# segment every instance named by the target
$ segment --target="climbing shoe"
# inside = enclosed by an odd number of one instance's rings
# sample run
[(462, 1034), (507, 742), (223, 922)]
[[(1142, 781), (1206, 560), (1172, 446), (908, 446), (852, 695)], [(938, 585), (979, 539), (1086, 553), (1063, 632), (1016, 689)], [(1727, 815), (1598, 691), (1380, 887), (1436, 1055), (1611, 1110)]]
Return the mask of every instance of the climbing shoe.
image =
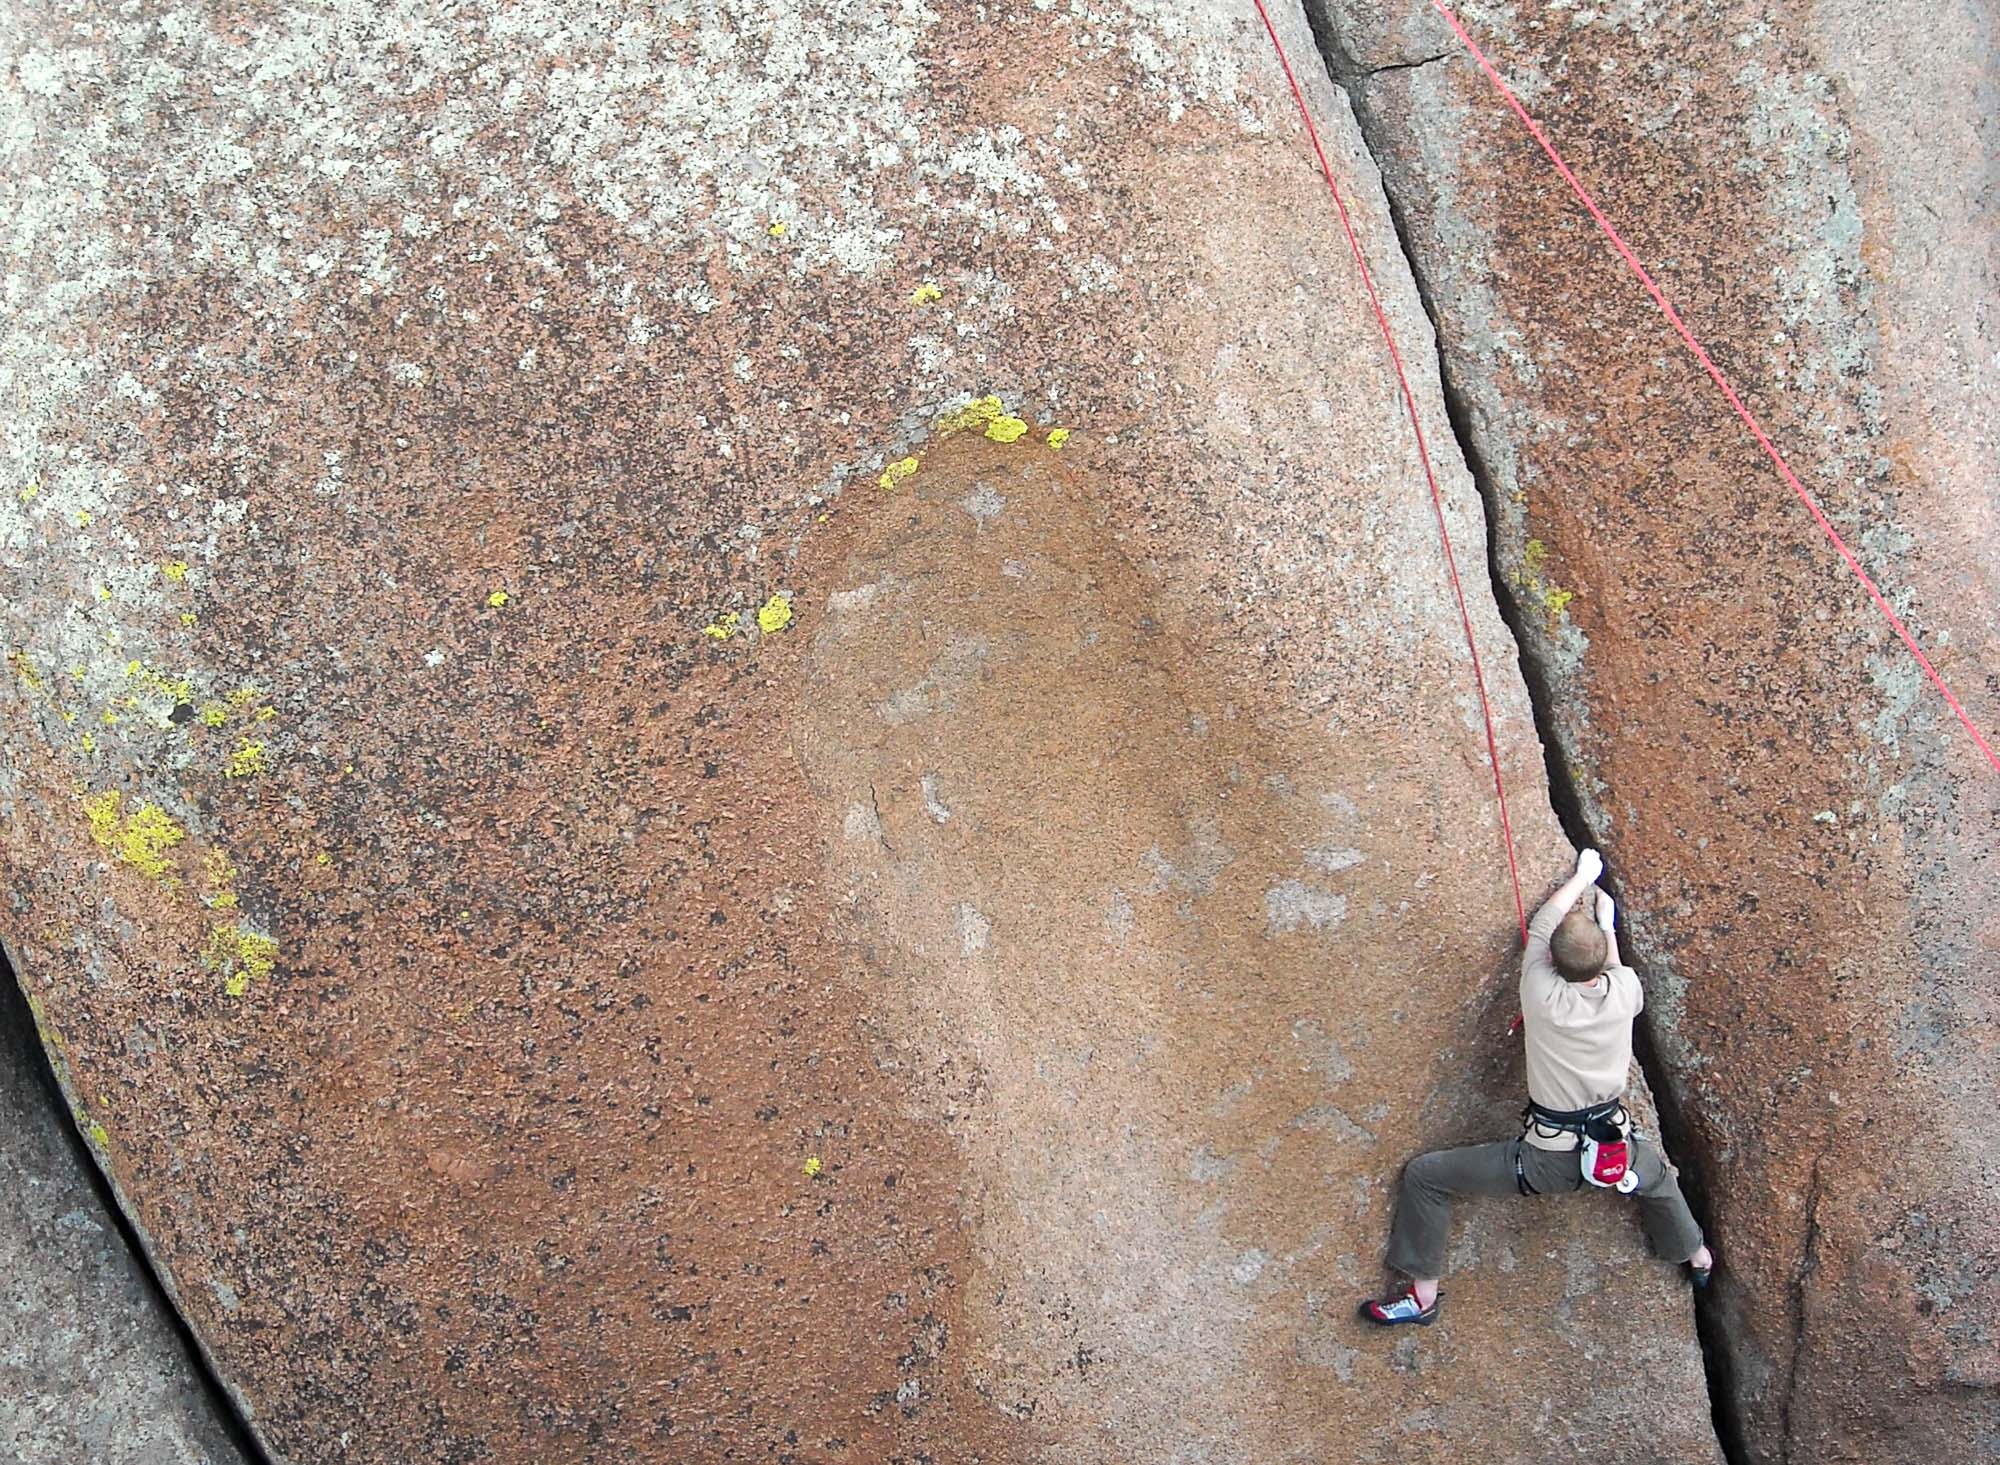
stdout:
[(1427, 1309), (1418, 1303), (1413, 1289), (1407, 1289), (1401, 1294), (1389, 1300), (1366, 1300), (1359, 1306), (1360, 1317), (1379, 1325), (1388, 1326), (1411, 1323), (1427, 1326), (1436, 1319), (1441, 1301), (1441, 1294)]

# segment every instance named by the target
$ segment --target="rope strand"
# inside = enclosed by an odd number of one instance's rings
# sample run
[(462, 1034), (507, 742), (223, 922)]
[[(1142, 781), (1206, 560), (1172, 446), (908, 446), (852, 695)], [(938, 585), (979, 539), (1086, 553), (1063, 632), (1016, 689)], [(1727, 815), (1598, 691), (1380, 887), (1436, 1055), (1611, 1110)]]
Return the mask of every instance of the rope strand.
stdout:
[(2000, 773), (2000, 757), (1872, 579), (1719, 368), (1581, 182), (1444, 0), (1431, 1), (1472, 55), (1500, 95), (1521, 121), (1684, 343), (1752, 435), (1918, 663), (1996, 773)]
[(1447, 527), (1441, 493), (1426, 442), (1415, 397), (1408, 380), (1392, 330), (1346, 206), (1321, 143), (1307, 103), (1263, 0), (1252, 0), (1273, 45), (1327, 185), (1386, 347), (1416, 440), (1417, 449), (1433, 503), (1439, 534), (1469, 653), (1484, 724), (1509, 873), (1522, 941), (1527, 940), (1527, 922), (1493, 719), (1480, 658)]

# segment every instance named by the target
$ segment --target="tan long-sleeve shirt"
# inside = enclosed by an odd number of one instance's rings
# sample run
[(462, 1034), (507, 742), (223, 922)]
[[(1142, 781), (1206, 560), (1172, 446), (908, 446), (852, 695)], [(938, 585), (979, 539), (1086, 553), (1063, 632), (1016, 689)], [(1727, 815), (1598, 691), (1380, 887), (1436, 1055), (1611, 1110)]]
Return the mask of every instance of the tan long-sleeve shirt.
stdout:
[[(1575, 1111), (1619, 1097), (1624, 1092), (1631, 1062), (1633, 1021), (1644, 1005), (1644, 994), (1635, 971), (1619, 963), (1589, 983), (1570, 983), (1561, 976), (1551, 956), (1550, 941), (1566, 911), (1551, 900), (1530, 921), (1519, 992), (1525, 1035), (1527, 1082), (1531, 1100), (1558, 1111)], [(1530, 1125), (1525, 1140), (1543, 1149), (1566, 1151), (1576, 1148), (1580, 1141), (1572, 1134), (1538, 1135)]]

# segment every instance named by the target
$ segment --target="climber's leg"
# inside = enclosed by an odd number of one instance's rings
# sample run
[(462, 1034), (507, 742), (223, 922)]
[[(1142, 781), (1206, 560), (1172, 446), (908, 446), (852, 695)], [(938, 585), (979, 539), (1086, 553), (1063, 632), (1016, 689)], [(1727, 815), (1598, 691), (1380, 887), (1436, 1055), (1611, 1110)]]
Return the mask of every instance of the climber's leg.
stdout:
[(1409, 1162), (1404, 1169), (1387, 1254), (1388, 1265), (1412, 1278), (1412, 1288), (1401, 1297), (1363, 1304), (1363, 1315), (1379, 1323), (1410, 1322), (1428, 1323), (1435, 1314), (1437, 1282), (1443, 1271), (1453, 1196), (1517, 1194), (1515, 1155), (1520, 1143), (1516, 1139), (1426, 1153)]
[(1696, 1272), (1708, 1270), (1701, 1262), (1713, 1263), (1706, 1253), (1701, 1229), (1693, 1217), (1678, 1184), (1676, 1173), (1658, 1146), (1636, 1137), (1633, 1143), (1633, 1165), (1641, 1183), (1635, 1194), (1640, 1206), (1643, 1228), (1656, 1255), (1669, 1262), (1697, 1262)]

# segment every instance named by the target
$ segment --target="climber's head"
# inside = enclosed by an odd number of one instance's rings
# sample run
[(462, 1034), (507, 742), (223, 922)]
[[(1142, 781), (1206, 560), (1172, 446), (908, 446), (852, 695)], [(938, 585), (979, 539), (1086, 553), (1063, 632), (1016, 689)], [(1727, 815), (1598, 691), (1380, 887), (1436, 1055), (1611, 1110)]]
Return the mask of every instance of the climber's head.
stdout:
[(1558, 970), (1566, 980), (1575, 983), (1593, 981), (1604, 969), (1609, 952), (1605, 936), (1586, 908), (1587, 900), (1572, 908), (1559, 925), (1551, 941), (1551, 953)]

